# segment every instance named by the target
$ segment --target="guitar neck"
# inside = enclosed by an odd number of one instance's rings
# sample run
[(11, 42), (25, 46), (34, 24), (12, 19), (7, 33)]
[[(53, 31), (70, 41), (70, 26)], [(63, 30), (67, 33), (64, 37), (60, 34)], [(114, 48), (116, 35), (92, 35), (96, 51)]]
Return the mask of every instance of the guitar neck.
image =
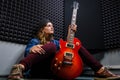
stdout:
[[(78, 3), (74, 3), (73, 8), (74, 6), (72, 16), (71, 23), (71, 27), (74, 27), (72, 25), (75, 24), (76, 24), (76, 19), (78, 6)], [(75, 32), (70, 28), (68, 32), (68, 38), (67, 39), (68, 43), (71, 43), (72, 45), (75, 34)], [(77, 6), (77, 7), (76, 8), (76, 6)]]
[(73, 9), (72, 17), (71, 21), (71, 25), (76, 23), (76, 21), (77, 9)]

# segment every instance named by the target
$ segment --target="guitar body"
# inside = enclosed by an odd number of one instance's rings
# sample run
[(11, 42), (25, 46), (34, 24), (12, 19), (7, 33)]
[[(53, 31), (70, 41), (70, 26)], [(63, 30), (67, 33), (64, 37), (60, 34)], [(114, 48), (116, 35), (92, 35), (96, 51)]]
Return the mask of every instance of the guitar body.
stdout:
[(60, 49), (56, 54), (54, 59), (53, 59), (51, 68), (54, 74), (63, 79), (71, 80), (77, 77), (82, 73), (83, 67), (83, 63), (81, 58), (78, 53), (78, 49), (79, 50), (81, 46), (81, 42), (76, 38), (74, 38), (74, 41), (72, 45), (67, 43), (67, 42), (62, 40), (61, 38), (60, 41)]

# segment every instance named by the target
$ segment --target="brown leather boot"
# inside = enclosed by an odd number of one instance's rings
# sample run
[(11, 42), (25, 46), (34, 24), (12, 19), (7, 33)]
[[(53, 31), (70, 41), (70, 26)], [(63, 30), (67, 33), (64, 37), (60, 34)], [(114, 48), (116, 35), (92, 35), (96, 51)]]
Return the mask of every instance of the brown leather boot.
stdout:
[(22, 64), (17, 64), (13, 66), (9, 76), (8, 75), (8, 79), (12, 79), (13, 80), (13, 79), (18, 80), (22, 78), (23, 78), (22, 71), (23, 73), (23, 69), (21, 65)]
[[(120, 79), (120, 75), (113, 74), (113, 73), (109, 71), (106, 67), (102, 67), (98, 72), (96, 72), (95, 76), (101, 78), (106, 78), (107, 80), (111, 80)], [(96, 80), (97, 80), (97, 79), (96, 78)]]

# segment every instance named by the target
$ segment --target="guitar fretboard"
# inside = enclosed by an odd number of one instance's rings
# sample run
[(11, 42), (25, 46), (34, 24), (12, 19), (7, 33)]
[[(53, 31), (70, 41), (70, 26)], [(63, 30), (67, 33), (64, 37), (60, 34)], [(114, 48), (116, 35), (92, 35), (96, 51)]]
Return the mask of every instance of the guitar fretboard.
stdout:
[[(73, 11), (72, 15), (71, 24), (72, 25), (76, 23), (76, 18), (77, 14), (78, 4), (77, 2), (74, 2), (73, 7)], [(75, 35), (75, 33), (71, 28), (68, 34), (68, 40), (67, 38), (68, 43), (73, 44), (73, 40)], [(71, 27), (72, 27), (72, 26), (71, 25)]]

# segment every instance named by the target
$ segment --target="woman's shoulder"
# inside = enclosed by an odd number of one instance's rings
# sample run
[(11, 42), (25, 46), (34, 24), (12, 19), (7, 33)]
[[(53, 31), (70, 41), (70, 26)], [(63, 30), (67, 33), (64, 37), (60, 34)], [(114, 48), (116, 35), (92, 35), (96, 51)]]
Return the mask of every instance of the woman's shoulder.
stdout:
[(40, 40), (37, 38), (31, 38), (31, 40)]
[(59, 44), (59, 41), (55, 39), (53, 39), (52, 42), (56, 44)]
[(41, 41), (37, 38), (33, 38), (29, 41), (31, 42), (35, 42), (39, 43)]
[(60, 42), (58, 40), (54, 39), (51, 41), (56, 42)]

